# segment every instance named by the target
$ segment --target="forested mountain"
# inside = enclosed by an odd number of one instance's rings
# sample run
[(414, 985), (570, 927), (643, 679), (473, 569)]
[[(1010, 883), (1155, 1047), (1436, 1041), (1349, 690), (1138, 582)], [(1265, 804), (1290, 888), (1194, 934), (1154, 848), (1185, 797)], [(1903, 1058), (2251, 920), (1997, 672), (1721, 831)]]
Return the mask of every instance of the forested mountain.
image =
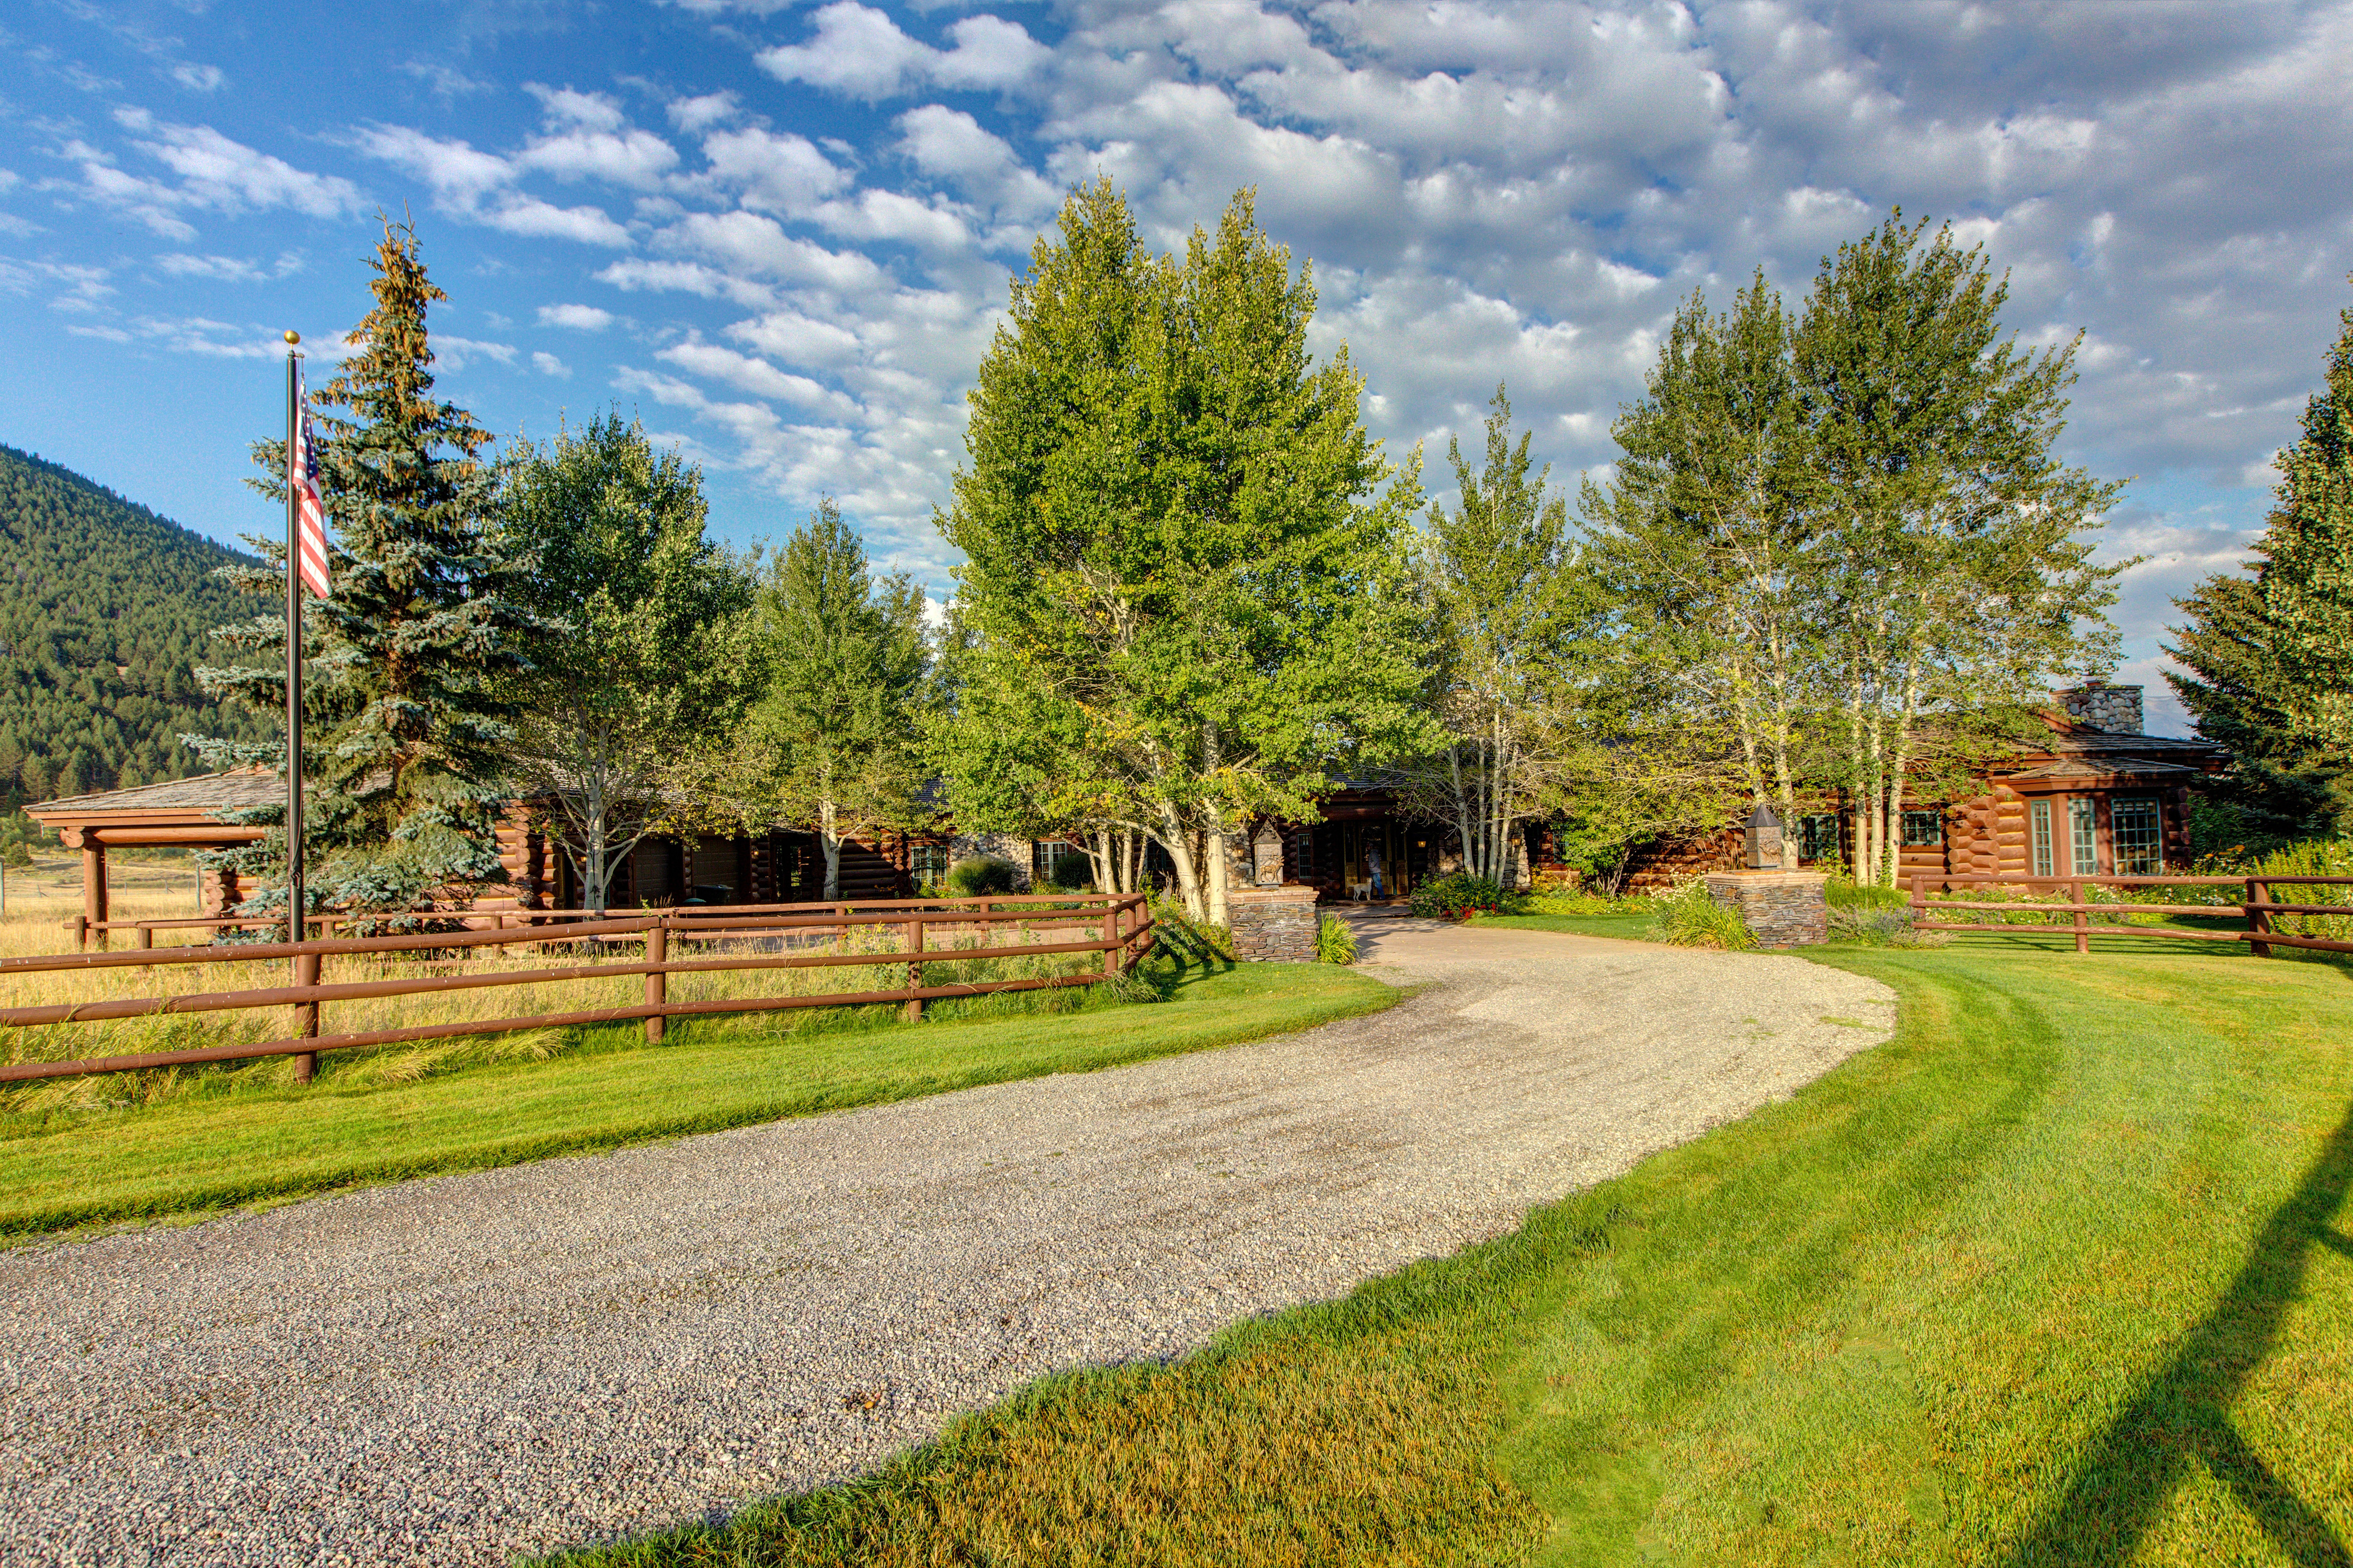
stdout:
[(183, 776), (204, 770), (195, 754), (178, 742), (183, 731), (259, 739), (275, 731), (267, 716), (207, 700), (195, 681), (194, 666), (222, 659), (209, 635), (217, 625), (251, 616), (260, 606), (212, 574), (218, 566), (247, 559), (53, 463), (0, 445), (0, 805)]

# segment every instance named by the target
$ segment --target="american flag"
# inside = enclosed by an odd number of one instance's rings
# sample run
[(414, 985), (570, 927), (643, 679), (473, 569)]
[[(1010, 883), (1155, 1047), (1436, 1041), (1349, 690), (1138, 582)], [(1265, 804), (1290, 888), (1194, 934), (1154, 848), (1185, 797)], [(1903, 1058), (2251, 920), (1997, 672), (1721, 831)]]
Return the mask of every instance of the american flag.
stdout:
[(331, 590), (323, 507), (318, 479), (319, 468), (301, 374), (298, 366), (296, 436), (290, 470), (296, 493), (298, 516), (296, 562), (300, 579), (314, 596), (327, 597)]

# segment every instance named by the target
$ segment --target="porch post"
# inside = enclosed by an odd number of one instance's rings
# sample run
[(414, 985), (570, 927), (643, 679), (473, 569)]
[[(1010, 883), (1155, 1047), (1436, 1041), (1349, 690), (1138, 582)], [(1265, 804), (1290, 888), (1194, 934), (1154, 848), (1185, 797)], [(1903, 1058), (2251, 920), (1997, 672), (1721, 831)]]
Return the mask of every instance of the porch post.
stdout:
[[(105, 847), (85, 830), (82, 836), (82, 855), (84, 905), (84, 918), (95, 928), (109, 919), (109, 900)], [(101, 951), (109, 946), (109, 933), (100, 929), (97, 933)]]

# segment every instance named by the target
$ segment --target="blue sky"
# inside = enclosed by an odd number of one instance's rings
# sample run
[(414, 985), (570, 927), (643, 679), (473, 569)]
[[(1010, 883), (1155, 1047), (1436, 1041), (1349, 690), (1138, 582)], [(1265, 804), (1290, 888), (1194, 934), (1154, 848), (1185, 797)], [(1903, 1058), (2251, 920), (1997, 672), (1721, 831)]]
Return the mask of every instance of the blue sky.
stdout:
[(878, 556), (944, 590), (950, 556), (929, 523), (962, 451), (963, 395), (1027, 247), (1072, 181), (1110, 172), (1164, 247), (1253, 184), (1265, 225), (1317, 269), (1322, 346), (1346, 342), (1367, 379), (1367, 423), (1396, 449), (1472, 431), (1499, 379), (1560, 480), (1609, 460), (1616, 405), (1637, 393), (1665, 318), (1694, 286), (1722, 300), (1756, 267), (1797, 296), (1820, 257), (1895, 205), (1953, 221), (2012, 274), (2010, 321), (2029, 342), (2085, 335), (2067, 455), (2131, 486), (2104, 548), (2149, 557), (2126, 582), (2126, 679), (2148, 682), (2156, 728), (2175, 717), (2155, 670), (2169, 597), (2242, 556), (2269, 502), (2269, 456), (2292, 436), (2353, 270), (2353, 5), (1848, 3), (1628, 5), (1456, 3), (865, 5), (860, 0), (309, 6), (164, 0), (21, 0), (1, 22), (0, 439), (65, 463), (222, 539), (273, 521), (243, 486), (247, 444), (279, 428), (276, 334), (290, 325), (325, 354), (362, 312), (377, 211), (413, 215), (448, 304), (434, 315), (444, 390), (501, 435), (540, 434), (617, 402), (704, 465), (717, 531), (740, 542), (779, 534), (833, 493)]

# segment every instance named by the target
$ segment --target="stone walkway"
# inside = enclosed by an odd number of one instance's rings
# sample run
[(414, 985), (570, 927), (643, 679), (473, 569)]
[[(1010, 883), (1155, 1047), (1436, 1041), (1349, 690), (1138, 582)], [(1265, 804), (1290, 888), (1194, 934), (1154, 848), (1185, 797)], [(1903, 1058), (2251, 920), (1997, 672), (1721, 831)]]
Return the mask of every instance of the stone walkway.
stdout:
[(1186, 1352), (1244, 1316), (1344, 1292), (1359, 1280), (1510, 1228), (1524, 1212), (1788, 1092), (1889, 1031), (1893, 1001), (1877, 984), (1788, 957), (1696, 952), (1542, 933), (1458, 930), (1375, 912), (1357, 915), (1373, 973), (1443, 983), (1383, 1015), (1250, 1046), (304, 1203), (247, 1217), (0, 1254), (0, 1561), (32, 1563), (476, 1563), (647, 1530), (852, 1474), (1050, 1370)]

